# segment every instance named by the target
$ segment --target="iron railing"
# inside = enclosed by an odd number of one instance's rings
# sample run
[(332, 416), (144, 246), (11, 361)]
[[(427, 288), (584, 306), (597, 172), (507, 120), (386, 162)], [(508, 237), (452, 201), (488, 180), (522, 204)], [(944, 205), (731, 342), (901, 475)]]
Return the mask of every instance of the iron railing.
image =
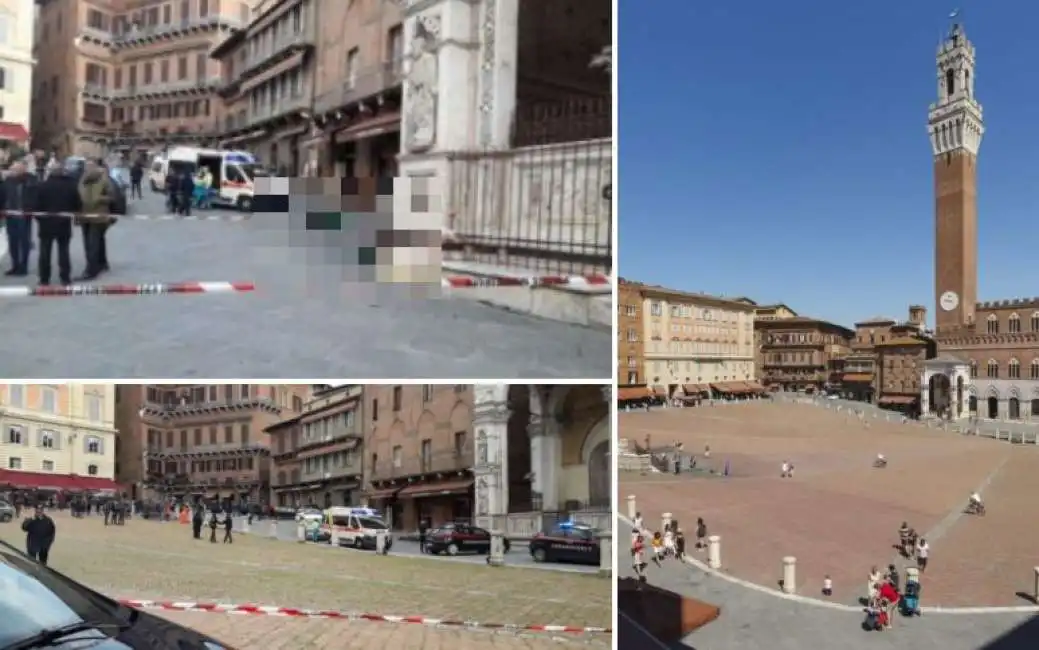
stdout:
[(403, 78), (401, 61), (395, 60), (362, 69), (353, 74), (348, 72), (344, 75), (346, 79), (335, 88), (322, 92), (316, 96), (314, 103), (314, 113), (326, 113), (342, 107), (374, 97), (386, 91), (400, 86)]
[(450, 185), (447, 189), (447, 225), (457, 239), (444, 248), (469, 260), (497, 265), (525, 267), (548, 273), (573, 273), (610, 272), (612, 263), (612, 113), (610, 97), (518, 106), (512, 134), (512, 149), (501, 151), (462, 152), (448, 155)]
[(442, 472), (447, 473), (464, 471), (472, 468), (474, 461), (474, 452), (471, 445), (466, 445), (459, 449), (436, 449), (424, 455), (420, 453), (414, 456), (393, 458), (392, 454), (387, 458), (379, 458), (373, 466), (370, 462), (366, 469), (366, 480), (373, 481)]

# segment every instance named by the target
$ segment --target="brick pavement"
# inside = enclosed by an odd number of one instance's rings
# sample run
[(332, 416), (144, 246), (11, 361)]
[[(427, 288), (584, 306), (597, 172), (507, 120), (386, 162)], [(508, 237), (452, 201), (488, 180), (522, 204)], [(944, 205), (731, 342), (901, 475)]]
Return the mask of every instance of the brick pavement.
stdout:
[[(843, 650), (1022, 650), (1035, 647), (1039, 620), (1034, 613), (1021, 612), (988, 614), (927, 614), (917, 619), (896, 619), (893, 631), (880, 633), (865, 633), (861, 628), (863, 616), (859, 611), (846, 612), (788, 600), (772, 594), (762, 593), (688, 567), (673, 565), (662, 570), (652, 566), (648, 570), (649, 582), (719, 606), (722, 611), (719, 618), (687, 636), (683, 642), (665, 646), (658, 645), (628, 625), (618, 624), (618, 647), (633, 650), (801, 650), (807, 648), (839, 648)], [(618, 573), (622, 576), (630, 575), (631, 571), (626, 549), (618, 548)]]
[[(699, 454), (708, 443), (713, 451), (710, 463), (720, 470), (729, 459), (733, 476), (727, 479), (620, 474), (619, 498), (633, 493), (644, 516), (655, 525), (663, 511), (673, 512), (688, 533), (699, 515), (706, 519), (710, 533), (722, 536), (722, 568), (731, 574), (777, 589), (783, 555), (798, 557), (798, 593), (815, 597), (825, 574), (832, 575), (838, 602), (854, 603), (862, 593), (870, 566), (892, 563), (898, 526), (905, 520), (920, 531), (943, 533), (933, 541), (931, 567), (924, 585), (926, 606), (1023, 605), (1016, 592), (1030, 586), (1032, 575), (1028, 544), (1039, 536), (1039, 519), (1026, 501), (1039, 485), (1039, 450), (896, 423), (870, 421), (869, 428), (847, 416), (804, 405), (765, 402), (720, 408), (674, 409), (620, 415), (620, 436), (641, 442), (649, 432), (654, 446), (680, 440), (687, 451)], [(991, 476), (995, 477), (983, 493), (991, 511), (985, 519), (957, 516), (969, 493)], [(796, 466), (795, 479), (779, 479), (779, 465), (789, 459)], [(871, 464), (877, 453), (884, 453), (891, 463), (886, 470), (873, 470)]]
[[(100, 517), (77, 519), (57, 513), (58, 538), (51, 556), (52, 567), (112, 597), (203, 602), (250, 603), (398, 615), (418, 615), (492, 623), (547, 624), (611, 627), (612, 583), (597, 576), (472, 565), (387, 556), (317, 545), (299, 545), (239, 535), (232, 546), (192, 540), (187, 526), (133, 520), (123, 527), (104, 527)], [(379, 648), (396, 639), (407, 640), (406, 647), (431, 648), (447, 642), (470, 643), (481, 637), (509, 647), (528, 647), (522, 644), (553, 643), (556, 636), (517, 637), (512, 641), (478, 632), (431, 629), (398, 630), (395, 624), (330, 621), (304, 621), (313, 624), (306, 632), (318, 638), (337, 624), (362, 631), (365, 638), (382, 635)], [(172, 614), (197, 620), (199, 630), (222, 625), (234, 627), (236, 636), (251, 634), (252, 624), (265, 625), (263, 618), (190, 613)], [(0, 526), (0, 538), (21, 547), (24, 538), (16, 524)], [(574, 638), (607, 647), (611, 636)], [(281, 623), (295, 629), (303, 623), (277, 617)], [(334, 646), (306, 645), (315, 648)]]

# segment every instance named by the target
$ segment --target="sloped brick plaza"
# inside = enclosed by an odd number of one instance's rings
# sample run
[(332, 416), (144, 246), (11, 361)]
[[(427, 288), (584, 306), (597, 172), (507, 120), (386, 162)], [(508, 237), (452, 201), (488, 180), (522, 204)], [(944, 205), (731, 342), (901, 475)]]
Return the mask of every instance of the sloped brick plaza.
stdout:
[[(906, 565), (894, 549), (903, 520), (931, 542), (931, 562), (923, 581), (925, 606), (1005, 606), (1030, 604), (1023, 598), (1033, 592), (1039, 533), (1039, 447), (1015, 445), (908, 424), (859, 417), (805, 404), (765, 401), (743, 404), (620, 414), (620, 436), (643, 445), (648, 434), (653, 447), (682, 442), (685, 452), (696, 455), (698, 467), (709, 467), (721, 473), (728, 462), (730, 476), (619, 473), (619, 502), (625, 511), (626, 497), (632, 494), (648, 525), (658, 528), (662, 513), (671, 511), (689, 537), (694, 535), (696, 517), (704, 517), (710, 534), (721, 536), (722, 569), (734, 576), (778, 589), (784, 555), (797, 557), (797, 593), (818, 597), (824, 575), (830, 575), (835, 585), (834, 601), (853, 605), (863, 593), (871, 566)], [(981, 491), (988, 511), (984, 518), (961, 514), (973, 490)], [(795, 465), (794, 478), (779, 478), (784, 460)], [(878, 452), (889, 459), (888, 469), (872, 468)], [(704, 446), (711, 445), (711, 459), (703, 459)]]
[[(557, 623), (576, 626), (611, 627), (612, 583), (595, 575), (481, 565), (331, 548), (324, 545), (295, 543), (241, 534), (229, 545), (192, 540), (188, 525), (131, 520), (124, 526), (105, 526), (99, 515), (78, 519), (56, 512), (57, 538), (49, 560), (52, 567), (111, 597), (144, 600), (211, 603), (257, 604), (523, 625)], [(385, 648), (497, 648), (521, 650), (577, 645), (581, 647), (609, 647), (612, 635), (498, 632), (393, 623), (158, 611), (159, 615), (204, 632), (240, 648), (380, 649)], [(18, 521), (0, 525), (0, 539), (20, 548), (25, 545)]]

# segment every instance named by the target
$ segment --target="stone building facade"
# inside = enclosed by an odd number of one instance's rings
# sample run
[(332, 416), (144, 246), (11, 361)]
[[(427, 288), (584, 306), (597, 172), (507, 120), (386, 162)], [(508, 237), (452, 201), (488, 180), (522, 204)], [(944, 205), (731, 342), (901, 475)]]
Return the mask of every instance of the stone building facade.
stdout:
[(799, 316), (777, 319), (755, 320), (755, 334), (758, 339), (762, 365), (758, 375), (763, 385), (770, 389), (797, 392), (809, 392), (820, 391), (839, 382), (854, 333), (848, 328), (822, 320)]

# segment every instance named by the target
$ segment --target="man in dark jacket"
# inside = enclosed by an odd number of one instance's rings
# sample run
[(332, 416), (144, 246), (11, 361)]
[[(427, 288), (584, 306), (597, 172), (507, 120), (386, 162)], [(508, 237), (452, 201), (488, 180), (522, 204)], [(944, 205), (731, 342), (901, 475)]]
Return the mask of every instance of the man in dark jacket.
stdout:
[(194, 539), (201, 539), (201, 532), (204, 521), (204, 509), (197, 501), (194, 507), (193, 506), (192, 523), (193, 535)]
[[(64, 285), (71, 285), (70, 243), (72, 235), (72, 218), (53, 216), (38, 218), (39, 256), (39, 283), (44, 286), (49, 285), (52, 271), (52, 263), (51, 259), (53, 248), (57, 245), (59, 280)], [(40, 186), (38, 202), (38, 209), (42, 212), (58, 213), (65, 212), (77, 213), (82, 211), (82, 202), (76, 179), (59, 163), (49, 164), (47, 171), (47, 178)]]
[(190, 170), (182, 170), (177, 179), (173, 189), (176, 193), (177, 213), (186, 216), (191, 216), (192, 201), (195, 184)]
[(29, 173), (24, 163), (16, 162), (11, 167), (10, 174), (0, 185), (0, 206), (4, 211), (9, 253), (11, 258), (11, 268), (5, 275), (21, 277), (28, 275), (28, 259), (31, 246), (32, 218), (24, 213), (36, 211), (37, 183), (34, 176)]
[(141, 161), (137, 160), (130, 169), (131, 191), (131, 198), (143, 198), (142, 189), (142, 181), (144, 173), (144, 168)]
[[(78, 186), (83, 208), (83, 212), (96, 217), (111, 214), (111, 203), (116, 191), (113, 187), (113, 183), (104, 167), (97, 160), (88, 160)], [(105, 248), (105, 234), (108, 224), (101, 219), (95, 218), (82, 223), (85, 254), (88, 266), (80, 280), (88, 281), (97, 278), (100, 273), (108, 269)]]
[(22, 529), (26, 534), (26, 550), (28, 555), (41, 564), (46, 565), (51, 547), (54, 541), (56, 533), (56, 528), (53, 521), (44, 511), (42, 505), (36, 505), (34, 516), (23, 521)]

